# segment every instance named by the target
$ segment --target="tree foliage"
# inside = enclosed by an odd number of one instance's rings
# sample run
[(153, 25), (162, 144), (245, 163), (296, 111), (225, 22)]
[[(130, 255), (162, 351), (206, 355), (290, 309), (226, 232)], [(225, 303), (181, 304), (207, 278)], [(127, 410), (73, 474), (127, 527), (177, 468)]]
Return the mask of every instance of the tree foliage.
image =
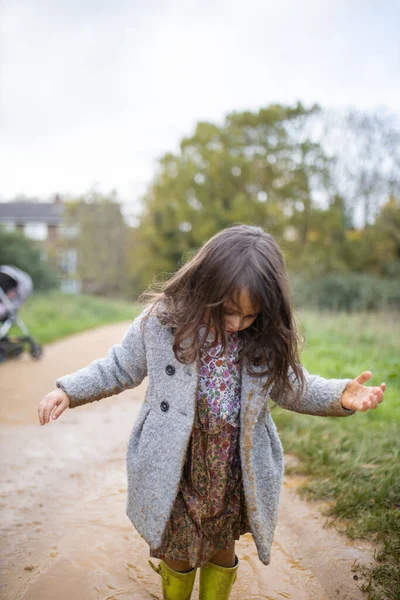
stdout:
[(77, 272), (82, 284), (82, 291), (102, 295), (118, 295), (126, 291), (125, 264), (125, 241), (126, 226), (115, 194), (104, 195), (93, 192), (75, 201), (70, 201), (66, 206), (66, 224), (72, 226), (77, 226), (78, 235), (65, 244), (77, 249)]
[(185, 253), (199, 247), (204, 241), (220, 229), (237, 222), (259, 224), (281, 240), (292, 223), (295, 227), (299, 246), (307, 244), (309, 228), (313, 217), (311, 190), (317, 182), (323, 182), (328, 176), (326, 161), (319, 145), (292, 133), (288, 125), (292, 125), (292, 129), (301, 128), (302, 122), (319, 107), (305, 108), (299, 103), (294, 108), (274, 105), (255, 113), (247, 112), (229, 114), (221, 127), (204, 121), (197, 125), (194, 135), (183, 139), (178, 154), (168, 153), (161, 158), (159, 171), (144, 200), (144, 212), (130, 248), (134, 256), (134, 270), (133, 279), (138, 288), (146, 286), (157, 273), (175, 269)]
[(9, 264), (21, 269), (26, 272), (32, 277), (35, 290), (47, 290), (58, 286), (58, 280), (56, 272), (44, 261), (41, 258), (40, 248), (33, 242), (21, 233), (16, 231), (6, 231), (0, 224), (0, 264)]
[[(222, 125), (206, 122), (198, 123), (193, 135), (182, 139), (178, 153), (166, 153), (160, 160), (159, 169), (143, 200), (143, 209), (139, 227), (130, 232), (127, 247), (128, 252), (127, 265), (130, 283), (136, 292), (142, 291), (159, 273), (173, 272), (182, 261), (216, 232), (227, 226), (238, 222), (258, 225), (274, 235), (283, 249), (288, 268), (309, 280), (335, 273), (368, 272), (377, 276), (399, 276), (398, 233), (399, 206), (395, 194), (383, 207), (382, 198), (383, 191), (398, 190), (400, 183), (400, 175), (394, 165), (387, 165), (373, 186), (374, 178), (387, 156), (397, 154), (397, 137), (394, 120), (380, 116), (350, 112), (346, 117), (335, 120), (336, 136), (340, 129), (347, 140), (359, 140), (357, 150), (352, 152), (353, 162), (346, 170), (340, 169), (346, 155), (332, 137), (332, 120), (317, 104), (306, 110), (299, 102), (296, 106), (271, 105), (257, 112), (237, 112), (228, 115)], [(354, 214), (357, 207), (365, 208), (365, 215), (374, 207), (375, 222), (358, 229), (355, 225)], [(359, 151), (366, 140), (370, 145), (367, 158)], [(326, 134), (329, 143), (323, 143), (321, 132)], [(379, 125), (385, 134), (377, 135)], [(373, 163), (374, 149), (378, 155)]]
[(400, 123), (399, 116), (382, 107), (373, 110), (363, 111), (351, 108), (322, 111), (319, 130), (321, 134), (313, 137), (320, 142), (330, 158), (329, 163), (333, 183), (346, 200), (346, 208), (356, 226), (365, 226), (373, 223), (382, 206), (389, 196), (400, 197)]

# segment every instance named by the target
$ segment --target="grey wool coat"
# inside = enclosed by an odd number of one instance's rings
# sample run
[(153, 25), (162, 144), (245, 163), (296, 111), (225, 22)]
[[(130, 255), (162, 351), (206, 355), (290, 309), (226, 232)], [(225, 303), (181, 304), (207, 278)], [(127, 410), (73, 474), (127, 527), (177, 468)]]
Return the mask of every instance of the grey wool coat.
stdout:
[[(146, 308), (132, 323), (120, 343), (111, 347), (106, 356), (75, 372), (59, 378), (55, 383), (69, 395), (71, 408), (109, 396), (139, 385), (147, 374), (148, 384), (145, 399), (131, 433), (127, 447), (126, 465), (128, 478), (127, 515), (136, 529), (153, 549), (160, 545), (164, 528), (169, 518), (178, 490), (195, 415), (195, 404), (199, 363), (185, 364), (178, 362), (172, 350), (173, 334), (171, 327), (162, 325), (156, 315), (150, 313), (145, 320)], [(276, 404), (293, 411), (286, 397), (275, 397), (272, 388), (269, 394), (261, 393), (265, 379), (248, 375), (246, 367), (242, 366), (241, 419), (240, 449), (245, 500), (253, 537), (256, 544), (260, 560), (266, 565), (270, 563), (270, 551), (277, 522), (279, 498), (284, 472), (284, 462), (282, 445), (268, 407), (268, 395)], [(304, 368), (306, 387), (301, 403), (297, 403), (296, 411), (321, 416), (348, 416), (355, 413), (342, 407), (340, 400), (343, 391), (351, 379), (326, 379), (308, 374)]]

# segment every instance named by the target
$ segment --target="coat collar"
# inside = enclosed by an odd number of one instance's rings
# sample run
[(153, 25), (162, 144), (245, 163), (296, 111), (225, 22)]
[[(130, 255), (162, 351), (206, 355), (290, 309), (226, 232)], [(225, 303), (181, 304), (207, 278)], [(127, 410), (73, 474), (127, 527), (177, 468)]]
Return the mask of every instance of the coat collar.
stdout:
[[(265, 393), (262, 393), (262, 387), (266, 380), (262, 377), (251, 376), (248, 372), (247, 367), (248, 363), (247, 359), (244, 359), (241, 368), (241, 426), (246, 432), (250, 432), (254, 427), (260, 413), (265, 404), (266, 400)], [(192, 371), (192, 374), (198, 374), (198, 360), (193, 363), (185, 365), (186, 369)], [(175, 325), (172, 323), (165, 323), (160, 325), (169, 332), (173, 338)], [(256, 372), (263, 369), (253, 365), (251, 370)], [(191, 343), (191, 338), (187, 338), (183, 343)]]

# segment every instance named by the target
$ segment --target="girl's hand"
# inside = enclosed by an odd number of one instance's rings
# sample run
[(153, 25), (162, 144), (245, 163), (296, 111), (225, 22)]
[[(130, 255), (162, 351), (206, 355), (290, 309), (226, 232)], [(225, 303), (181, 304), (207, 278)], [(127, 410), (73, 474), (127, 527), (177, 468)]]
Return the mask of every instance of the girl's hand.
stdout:
[(367, 371), (361, 374), (351, 382), (347, 386), (342, 394), (341, 401), (343, 407), (353, 410), (365, 411), (369, 409), (375, 409), (379, 403), (383, 401), (384, 393), (386, 387), (385, 383), (381, 383), (379, 387), (367, 387), (362, 384), (372, 377), (371, 372)]
[(50, 414), (54, 420), (70, 405), (70, 400), (67, 394), (60, 388), (57, 388), (51, 392), (44, 397), (41, 401), (38, 410), (39, 420), (41, 425), (48, 423), (50, 419)]

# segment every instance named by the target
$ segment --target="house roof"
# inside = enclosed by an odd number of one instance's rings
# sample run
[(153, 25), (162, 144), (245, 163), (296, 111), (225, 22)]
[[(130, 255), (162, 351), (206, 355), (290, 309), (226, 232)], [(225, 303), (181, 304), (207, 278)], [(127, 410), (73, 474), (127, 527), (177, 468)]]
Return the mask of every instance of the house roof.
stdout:
[(35, 202), (19, 201), (17, 202), (6, 202), (0, 203), (0, 222), (13, 222), (17, 224), (22, 224), (32, 222), (38, 222), (45, 223), (49, 225), (56, 225), (61, 224), (64, 207), (62, 203), (46, 202)]

